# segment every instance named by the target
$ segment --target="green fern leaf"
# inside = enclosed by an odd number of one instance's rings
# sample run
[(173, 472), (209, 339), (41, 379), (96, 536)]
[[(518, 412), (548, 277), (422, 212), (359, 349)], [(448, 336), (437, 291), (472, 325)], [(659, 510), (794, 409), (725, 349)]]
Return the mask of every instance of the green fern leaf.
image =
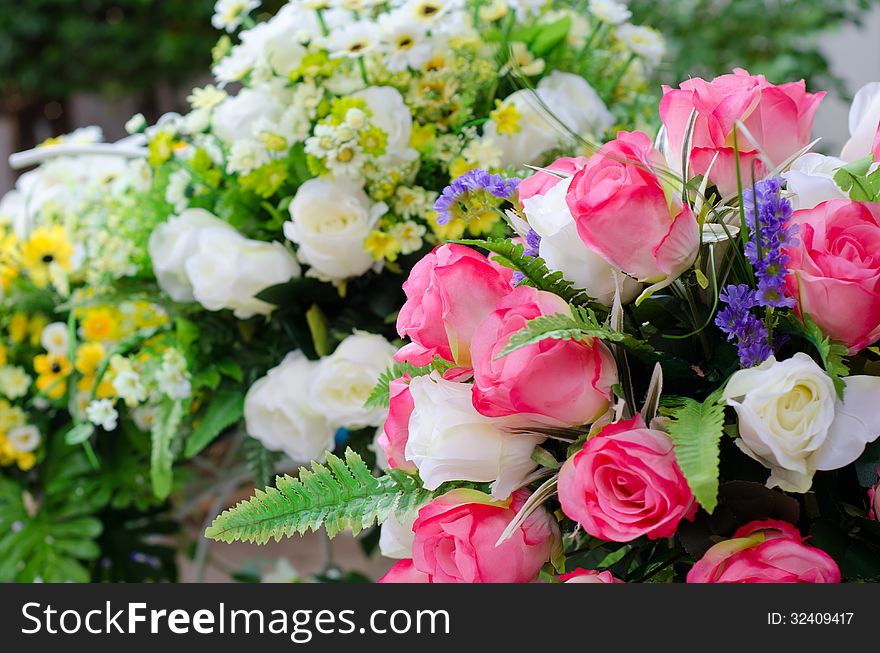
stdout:
[(453, 241), (460, 244), (484, 249), (496, 254), (495, 261), (504, 266), (516, 270), (524, 275), (524, 283), (545, 291), (551, 292), (561, 297), (568, 303), (579, 306), (596, 302), (585, 291), (574, 288), (572, 282), (565, 280), (561, 271), (551, 271), (541, 257), (532, 257), (525, 254), (525, 250), (523, 245), (506, 238), (494, 238), (487, 240), (463, 240)]
[(159, 406), (151, 432), (152, 445), (151, 452), (151, 466), (150, 473), (154, 496), (160, 499), (166, 499), (172, 490), (174, 456), (172, 449), (172, 444), (183, 417), (183, 402), (179, 400), (175, 401), (167, 400)]
[(695, 497), (702, 507), (711, 515), (717, 504), (720, 448), (720, 441), (723, 434), (725, 404), (720, 402), (723, 388), (719, 388), (702, 403), (688, 397), (667, 397), (662, 400), (660, 413), (670, 418), (666, 429), (672, 441), (677, 462)]
[(539, 342), (546, 339), (556, 339), (586, 341), (595, 338), (620, 344), (645, 358), (656, 358), (656, 352), (649, 344), (628, 334), (621, 332), (599, 322), (594, 311), (585, 307), (573, 306), (571, 314), (562, 313), (539, 317), (528, 321), (523, 329), (512, 335), (500, 356), (507, 355), (519, 349)]
[(838, 395), (842, 400), (846, 383), (842, 378), (849, 374), (849, 369), (846, 359), (848, 351), (845, 345), (841, 342), (831, 339), (823, 333), (819, 326), (815, 323), (809, 315), (803, 314), (803, 324), (797, 323), (803, 336), (815, 346), (820, 355), (827, 373), (833, 382)]
[(433, 493), (424, 489), (417, 478), (396, 470), (390, 470), (384, 477), (374, 477), (359, 455), (350, 449), (346, 449), (345, 460), (328, 453), (326, 465), (312, 463), (310, 471), (301, 467), (298, 479), (288, 475), (276, 477), (276, 487), (256, 491), (255, 496), (239, 503), (216, 518), (204, 535), (208, 538), (229, 543), (237, 540), (261, 544), (311, 530), (316, 531), (323, 525), (331, 538), (344, 529), (351, 528), (354, 535), (376, 523), (381, 523), (393, 512), (403, 513), (417, 509), (432, 497)]
[(431, 364), (424, 366), (415, 366), (405, 362), (396, 362), (381, 374), (376, 385), (365, 403), (365, 408), (389, 407), (390, 386), (391, 382), (407, 374), (411, 377), (427, 375), (435, 371), (444, 372), (454, 365), (436, 356)]

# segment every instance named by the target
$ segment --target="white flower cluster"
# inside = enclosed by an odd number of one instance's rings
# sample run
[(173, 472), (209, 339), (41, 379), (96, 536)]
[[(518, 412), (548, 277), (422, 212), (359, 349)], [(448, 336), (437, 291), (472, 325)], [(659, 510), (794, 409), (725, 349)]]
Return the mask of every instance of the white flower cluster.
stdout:
[(290, 352), (283, 361), (251, 386), (245, 400), (245, 419), (248, 433), (272, 451), (282, 451), (296, 461), (323, 460), (327, 451), (332, 449), (336, 432), (340, 428), (356, 429), (382, 426), (386, 410), (379, 408), (364, 408), (365, 404), (380, 376), (392, 362), (396, 349), (379, 335), (357, 332), (345, 339), (332, 354), (316, 362), (308, 360), (301, 351)]

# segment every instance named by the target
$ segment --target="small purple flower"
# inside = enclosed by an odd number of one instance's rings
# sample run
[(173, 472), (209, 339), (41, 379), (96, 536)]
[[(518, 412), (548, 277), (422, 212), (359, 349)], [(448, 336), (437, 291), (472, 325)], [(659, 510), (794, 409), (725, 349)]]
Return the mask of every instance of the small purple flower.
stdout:
[(490, 198), (505, 200), (510, 200), (517, 191), (520, 180), (516, 178), (506, 179), (499, 175), (490, 173), (481, 169), (474, 169), (455, 179), (450, 185), (445, 188), (434, 204), (438, 224), (444, 225), (457, 218), (466, 219), (468, 214), (468, 208), (484, 208)]
[(755, 299), (757, 306), (791, 308), (795, 306), (795, 301), (785, 295), (785, 278), (788, 272), (787, 268), (790, 258), (785, 252), (786, 247), (794, 244), (797, 230), (795, 226), (787, 225), (792, 215), (792, 205), (778, 194), (783, 180), (776, 178), (769, 178), (756, 183), (754, 187), (745, 189), (743, 193), (743, 204), (745, 211), (745, 219), (751, 233), (746, 248), (746, 256), (753, 265), (758, 282), (758, 292)]
[(758, 293), (744, 284), (740, 285), (728, 285), (721, 293), (719, 297), (727, 306), (717, 313), (715, 324), (726, 334), (728, 340), (736, 339), (740, 362), (743, 367), (752, 367), (765, 361), (773, 352), (768, 342), (768, 333), (762, 321), (750, 311), (758, 304)]

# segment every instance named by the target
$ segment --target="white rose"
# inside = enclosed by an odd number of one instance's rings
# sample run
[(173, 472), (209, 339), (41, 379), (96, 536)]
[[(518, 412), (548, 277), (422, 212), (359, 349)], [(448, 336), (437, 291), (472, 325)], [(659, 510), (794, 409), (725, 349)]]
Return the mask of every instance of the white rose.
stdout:
[(387, 212), (387, 206), (383, 203), (372, 203), (361, 186), (344, 179), (331, 180), (316, 178), (307, 181), (300, 186), (289, 207), (291, 220), (284, 224), (284, 236), (299, 246), (299, 259), (312, 267), (311, 274), (334, 281), (362, 275), (374, 265), (375, 261), (364, 248), (364, 241), (371, 232), (379, 218)]
[(235, 233), (234, 228), (205, 209), (187, 209), (178, 216), (173, 216), (156, 228), (150, 236), (148, 247), (149, 254), (158, 284), (173, 300), (180, 302), (194, 302), (193, 289), (185, 269), (185, 264), (196, 248), (198, 240), (198, 234), (203, 228), (225, 229)]
[(519, 114), (519, 130), (512, 134), (498, 134), (496, 123), (492, 119), (484, 125), (484, 138), (492, 138), (502, 151), (502, 167), (538, 163), (544, 154), (562, 142), (570, 140), (572, 136), (559, 123), (578, 135), (603, 132), (613, 124), (614, 118), (589, 83), (578, 75), (556, 71), (540, 81), (535, 91), (524, 89), (516, 91), (507, 97), (504, 102), (514, 104)]
[(310, 388), (310, 400), (314, 408), (325, 416), (332, 424), (356, 429), (368, 426), (378, 427), (383, 423), (387, 410), (381, 407), (368, 408), (364, 406), (382, 373), (392, 364), (396, 348), (381, 336), (357, 331), (345, 339), (332, 354), (319, 361)]
[(842, 149), (840, 158), (847, 162), (854, 161), (869, 156), (872, 152), (872, 147), (880, 125), (880, 82), (872, 82), (864, 86), (855, 94), (849, 113), (849, 129), (851, 137)]
[(385, 158), (391, 166), (415, 160), (419, 155), (410, 145), (412, 126), (412, 116), (401, 94), (395, 88), (384, 86), (382, 87), (369, 87), (354, 94), (355, 97), (364, 99), (372, 113), (372, 121), (387, 135), (386, 152)]
[(523, 206), (531, 228), (540, 236), (539, 254), (551, 269), (561, 271), (566, 279), (573, 282), (576, 287), (584, 289), (590, 296), (607, 306), (612, 304), (616, 288), (615, 274), (620, 278), (622, 302), (629, 302), (638, 295), (641, 285), (636, 281), (620, 273), (603, 258), (588, 247), (579, 237), (576, 224), (566, 202), (566, 194), (571, 182), (572, 177), (559, 181), (542, 196), (536, 195), (523, 201)]
[(554, 71), (538, 83), (537, 92), (550, 111), (575, 133), (581, 135), (593, 133), (600, 134), (613, 125), (615, 119), (604, 104), (598, 94), (587, 81), (578, 75), (558, 71)]
[(230, 144), (242, 138), (252, 136), (252, 126), (261, 119), (277, 124), (283, 112), (286, 107), (279, 94), (269, 87), (264, 85), (259, 87), (242, 89), (237, 95), (228, 97), (215, 108), (212, 118), (212, 132), (225, 142)]
[(271, 451), (282, 451), (295, 461), (324, 460), (326, 450), (333, 449), (335, 429), (318, 413), (309, 406), (308, 390), (316, 363), (309, 361), (299, 350), (288, 354), (281, 363), (252, 385), (245, 398), (244, 413), (247, 432)]
[(417, 516), (417, 511), (412, 511), (401, 519), (395, 513), (391, 513), (387, 519), (383, 522), (380, 531), (379, 548), (382, 555), (389, 558), (400, 559), (411, 558), (414, 534), (412, 526)]
[(826, 156), (816, 153), (807, 153), (795, 160), (788, 171), (781, 174), (787, 183), (787, 189), (795, 194), (790, 198), (793, 210), (810, 209), (825, 201), (833, 199), (844, 199), (848, 197), (834, 182), (833, 177), (837, 169), (846, 164), (842, 159)]
[(240, 319), (246, 319), (255, 315), (266, 315), (275, 309), (273, 305), (255, 298), (259, 292), (271, 286), (283, 283), (300, 276), (300, 267), (293, 255), (280, 243), (256, 241), (245, 238), (234, 230), (222, 228), (204, 228), (197, 233), (196, 249), (185, 261), (186, 274), (192, 286), (194, 299), (207, 309), (213, 311), (229, 309)]
[(537, 466), (530, 458), (534, 448), (543, 439), (527, 435), (515, 435), (504, 430), (504, 425), (514, 425), (511, 421), (483, 416), (472, 405), (472, 385), (444, 380), (438, 373), (427, 376), (419, 376), (410, 381), (410, 390), (415, 405), (409, 423), (409, 434), (404, 456), (416, 464), (425, 488), (433, 491), (446, 481), (492, 482), (492, 496), (498, 499), (507, 498)]
[(866, 444), (880, 437), (880, 412), (876, 409), (880, 398), (880, 377), (847, 376), (843, 402), (838, 398), (830, 377), (805, 353), (796, 353), (793, 358), (781, 362), (772, 357), (757, 367), (736, 372), (729, 381), (724, 392), (724, 400), (737, 411), (741, 439), (736, 441), (741, 450), (772, 471), (766, 485), (793, 492), (808, 492), (815, 471), (838, 469), (856, 460), (862, 453)]

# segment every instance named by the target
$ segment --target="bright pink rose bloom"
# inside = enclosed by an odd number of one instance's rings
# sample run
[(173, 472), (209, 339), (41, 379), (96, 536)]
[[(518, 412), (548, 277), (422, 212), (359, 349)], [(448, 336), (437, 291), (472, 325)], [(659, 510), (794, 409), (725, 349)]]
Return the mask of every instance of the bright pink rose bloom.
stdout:
[[(537, 171), (519, 184), (518, 193), (520, 202), (535, 196), (543, 195), (560, 181), (560, 177), (543, 171)], [(568, 176), (572, 175), (588, 163), (586, 157), (561, 157), (546, 167), (547, 170), (555, 171)]]
[(414, 523), (413, 560), (415, 568), (427, 575), (432, 583), (489, 583), (532, 582), (553, 550), (561, 542), (556, 520), (543, 507), (531, 514), (509, 539), (496, 547), (497, 540), (529, 496), (529, 491), (517, 490), (507, 501), (496, 501), (484, 493), (466, 489), (457, 489), (441, 496), (419, 510), (418, 516)]
[(430, 581), (427, 575), (415, 568), (412, 559), (404, 559), (399, 561), (383, 576), (376, 582), (381, 583), (393, 583), (397, 584), (408, 583), (429, 583)]
[(735, 69), (733, 73), (720, 76), (709, 82), (697, 77), (681, 83), (678, 90), (665, 85), (659, 111), (666, 130), (669, 148), (670, 165), (677, 169), (681, 166), (681, 155), (692, 113), (696, 111), (689, 165), (690, 174), (705, 174), (712, 163), (709, 177), (724, 197), (737, 193), (736, 168), (736, 152), (733, 146), (733, 132), (736, 121), (742, 122), (755, 142), (741, 130), (737, 132), (741, 178), (745, 186), (750, 184), (753, 164), (757, 180), (765, 177), (769, 172), (759, 153), (763, 154), (777, 167), (810, 143), (814, 115), (825, 93), (807, 93), (804, 80), (774, 86), (761, 75), (753, 76), (743, 69)]
[(875, 135), (874, 140), (872, 146), (872, 153), (876, 161), (880, 161), (880, 125), (878, 125), (878, 129)]
[(559, 579), (566, 583), (597, 584), (617, 584), (625, 582), (613, 576), (610, 571), (605, 571), (587, 570), (582, 568), (578, 568), (570, 572), (560, 575)]
[(798, 226), (797, 243), (787, 251), (790, 258), (787, 291), (796, 299), (798, 311), (811, 317), (827, 335), (846, 344), (852, 355), (880, 339), (880, 203), (864, 203), (847, 200), (830, 200), (813, 208), (796, 211), (790, 223)]
[(414, 401), (409, 390), (408, 377), (394, 379), (389, 385), (389, 408), (382, 432), (377, 441), (382, 448), (389, 467), (411, 472), (417, 471), (416, 465), (405, 458), (405, 449), (409, 432), (409, 420), (414, 408)]
[(512, 270), (501, 266), (472, 249), (458, 244), (446, 244), (436, 248), (415, 265), (403, 287), (407, 300), (398, 314), (397, 331), (401, 337), (410, 337), (412, 342), (401, 349), (395, 357), (399, 361), (407, 361), (415, 365), (427, 365), (437, 355), (462, 367), (470, 367), (470, 340), (477, 325), (494, 307), (498, 300), (511, 291)]
[(878, 480), (873, 487), (868, 490), (869, 507), (868, 518), (876, 521), (880, 521), (880, 468), (878, 468)]
[(520, 286), (498, 303), (496, 310), (485, 318), (474, 333), (472, 348), (474, 372), (473, 403), (478, 412), (489, 417), (520, 415), (548, 425), (574, 426), (593, 422), (607, 410), (611, 399), (611, 388), (618, 380), (615, 362), (608, 348), (597, 338), (590, 343), (571, 340), (546, 339), (498, 358), (512, 335), (521, 330), (528, 321), (540, 316), (571, 312), (569, 306), (557, 295), (527, 286)]
[(734, 538), (712, 546), (688, 574), (687, 583), (839, 583), (841, 576), (838, 566), (830, 556), (819, 549), (806, 545), (798, 530), (790, 523), (774, 520), (752, 522), (742, 527), (734, 534)]
[(691, 210), (678, 199), (673, 188), (666, 186), (653, 171), (664, 165), (661, 154), (654, 148), (649, 137), (644, 132), (618, 132), (617, 139), (606, 144), (573, 177), (566, 198), (581, 239), (590, 248), (614, 266), (642, 282), (655, 283), (674, 280), (692, 264), (699, 248), (700, 236), (697, 220)]
[(583, 449), (566, 461), (559, 474), (558, 493), (563, 512), (581, 525), (588, 534), (608, 541), (627, 542), (644, 535), (654, 539), (673, 536), (682, 518), (692, 519), (696, 512), (697, 505), (686, 481), (676, 462), (671, 441), (667, 433), (647, 428), (641, 416), (609, 425), (587, 441)]

